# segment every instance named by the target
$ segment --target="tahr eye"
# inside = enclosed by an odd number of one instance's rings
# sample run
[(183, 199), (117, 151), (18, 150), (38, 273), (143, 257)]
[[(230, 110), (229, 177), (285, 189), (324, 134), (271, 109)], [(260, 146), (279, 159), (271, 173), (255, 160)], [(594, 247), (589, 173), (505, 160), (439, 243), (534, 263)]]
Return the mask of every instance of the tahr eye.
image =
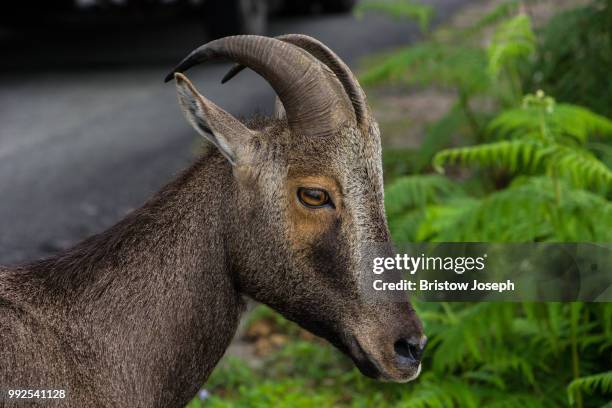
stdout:
[(297, 195), (301, 203), (307, 207), (314, 208), (318, 208), (328, 206), (333, 206), (328, 193), (324, 190), (315, 188), (308, 188), (302, 187), (298, 189)]

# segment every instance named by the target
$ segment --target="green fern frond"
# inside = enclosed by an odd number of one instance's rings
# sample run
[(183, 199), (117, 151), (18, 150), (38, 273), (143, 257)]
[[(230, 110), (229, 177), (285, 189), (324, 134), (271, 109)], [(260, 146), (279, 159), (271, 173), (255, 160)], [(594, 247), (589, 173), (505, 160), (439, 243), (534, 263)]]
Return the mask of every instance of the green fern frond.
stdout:
[(612, 144), (608, 144), (596, 142), (591, 142), (586, 145), (586, 147), (588, 150), (593, 152), (606, 166), (612, 168)]
[(399, 408), (437, 408), (450, 407), (454, 406), (452, 398), (446, 390), (441, 386), (432, 384), (432, 385), (420, 388), (402, 401), (396, 406)]
[(542, 398), (532, 394), (523, 394), (514, 392), (516, 393), (508, 393), (496, 398), (486, 405), (489, 408), (521, 408), (528, 407), (533, 408), (546, 407), (552, 405), (547, 403)]
[(488, 49), (488, 67), (489, 71), (494, 77), (498, 76), (503, 67), (509, 65), (514, 66), (521, 61), (523, 61), (535, 51), (535, 36), (531, 28), (531, 22), (529, 16), (524, 14), (520, 14), (515, 17), (505, 22), (497, 28)]
[(403, 176), (395, 180), (385, 188), (385, 201), (386, 211), (389, 216), (389, 226), (392, 237), (397, 242), (416, 242), (418, 229), (424, 217), (424, 207), (429, 204), (441, 202), (452, 196), (460, 196), (465, 195), (458, 184), (442, 176), (430, 174), (426, 175)]
[(476, 407), (480, 406), (476, 387), (452, 378), (444, 378), (431, 373), (423, 374), (419, 382), (419, 386), (414, 388), (398, 403), (393, 406), (400, 408), (434, 408), (457, 407)]
[(505, 167), (513, 172), (521, 170), (526, 170), (531, 171), (536, 168), (549, 153), (540, 144), (528, 141), (518, 140), (512, 141), (503, 141), (473, 146), (442, 150), (434, 156), (433, 163), (435, 169), (439, 172), (443, 172), (443, 165), (456, 164)]
[(612, 185), (612, 170), (588, 152), (583, 150), (572, 149), (564, 146), (556, 145), (550, 147), (546, 160), (549, 174), (560, 174), (565, 176), (572, 181), (575, 186), (584, 186), (593, 185), (599, 187), (605, 191), (609, 189)]
[[(462, 234), (458, 231), (453, 232), (453, 228), (457, 225), (478, 206), (479, 200), (471, 198), (464, 198), (462, 199), (453, 199), (443, 204), (431, 205), (427, 206), (425, 210), (425, 214), (417, 230), (416, 237), (416, 241), (451, 242), (456, 242), (461, 241)], [(470, 241), (476, 241), (479, 239), (474, 239)]]
[[(488, 303), (478, 303), (469, 308), (457, 311), (446, 310), (448, 317), (439, 328), (427, 328), (435, 336), (435, 340), (432, 344), (436, 351), (433, 357), (433, 366), (436, 372), (445, 372), (458, 365), (469, 366), (475, 363), (481, 364), (490, 363), (495, 360), (502, 361), (499, 352), (494, 352), (494, 345), (503, 340), (504, 334), (509, 331), (509, 323), (513, 315), (514, 305), (510, 304), (503, 305)], [(456, 344), (462, 344), (462, 348), (457, 348)]]
[(503, 390), (507, 388), (507, 385), (503, 378), (497, 373), (492, 372), (483, 370), (478, 370), (474, 371), (468, 371), (463, 373), (462, 377), (469, 381), (481, 382), (499, 389)]
[(502, 374), (507, 374), (509, 373), (516, 374), (520, 377), (524, 378), (530, 385), (534, 385), (536, 382), (534, 373), (536, 365), (531, 362), (522, 352), (505, 350), (497, 353), (492, 353), (484, 367), (490, 371)]
[(389, 229), (394, 242), (408, 243), (417, 241), (417, 234), (421, 223), (425, 216), (425, 210), (418, 208), (389, 218)]
[(612, 240), (612, 232), (609, 227), (612, 223), (612, 203), (599, 195), (583, 190), (573, 188), (562, 182), (555, 183), (548, 177), (532, 177), (525, 179), (518, 179), (509, 188), (491, 194), (481, 199), (450, 200), (444, 204), (428, 206), (417, 236), (421, 240), (430, 240), (441, 242), (479, 241), (503, 242), (558, 241), (576, 241), (607, 242)]
[(387, 186), (385, 190), (385, 197), (386, 211), (390, 214), (395, 214), (400, 213), (405, 210), (422, 207), (428, 204), (440, 202), (447, 197), (461, 195), (461, 189), (458, 184), (445, 177), (433, 174), (428, 175), (420, 175), (404, 176), (397, 179)]
[(586, 150), (573, 149), (562, 145), (537, 143), (524, 140), (514, 140), (512, 141), (503, 141), (466, 147), (443, 150), (436, 155), (433, 161), (434, 167), (438, 172), (443, 172), (443, 166), (449, 164), (492, 166), (508, 169), (513, 173), (531, 173), (538, 170), (545, 171), (553, 177), (559, 175), (564, 176), (578, 186), (593, 186), (605, 190), (612, 188), (612, 171), (604, 164)]
[(531, 135), (538, 134), (542, 137), (550, 137), (555, 139), (570, 138), (575, 141), (584, 144), (588, 139), (597, 137), (602, 138), (612, 138), (612, 121), (604, 117), (579, 106), (567, 104), (557, 104), (547, 111), (537, 106), (531, 106), (504, 111), (489, 123), (486, 130), (489, 137), (500, 139), (509, 139), (530, 137)]
[(612, 371), (609, 371), (601, 373), (587, 376), (575, 379), (571, 382), (567, 388), (568, 396), (571, 405), (574, 401), (575, 395), (579, 392), (584, 392), (590, 394), (598, 391), (605, 395), (612, 394)]

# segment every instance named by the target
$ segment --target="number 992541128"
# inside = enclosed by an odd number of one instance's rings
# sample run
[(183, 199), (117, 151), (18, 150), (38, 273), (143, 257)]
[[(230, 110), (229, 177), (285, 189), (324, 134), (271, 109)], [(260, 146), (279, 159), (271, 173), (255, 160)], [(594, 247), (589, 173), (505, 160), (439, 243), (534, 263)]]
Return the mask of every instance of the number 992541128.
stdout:
[(12, 388), (0, 390), (0, 401), (15, 400), (43, 400), (47, 399), (51, 400), (64, 399), (67, 397), (67, 392), (63, 389), (50, 389), (42, 388), (38, 389), (24, 388)]

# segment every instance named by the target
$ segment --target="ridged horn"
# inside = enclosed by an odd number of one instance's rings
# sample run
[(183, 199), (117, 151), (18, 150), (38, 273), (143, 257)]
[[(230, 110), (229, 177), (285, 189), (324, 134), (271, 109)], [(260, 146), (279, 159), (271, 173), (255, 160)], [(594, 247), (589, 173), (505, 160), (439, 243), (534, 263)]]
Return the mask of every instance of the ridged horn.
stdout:
[[(345, 91), (351, 100), (358, 124), (362, 125), (365, 121), (367, 117), (367, 104), (365, 94), (357, 80), (350, 69), (333, 51), (320, 41), (310, 36), (299, 34), (288, 34), (275, 37), (277, 39), (297, 46), (305, 50), (331, 69), (343, 85)], [(247, 68), (243, 65), (235, 64), (222, 79), (222, 83), (227, 82), (244, 69)]]
[(268, 81), (284, 105), (291, 130), (307, 136), (323, 136), (335, 133), (342, 124), (355, 121), (350, 101), (343, 92), (343, 86), (330, 70), (310, 54), (291, 44), (273, 38), (250, 35), (242, 35), (222, 38), (203, 45), (193, 51), (175, 67), (165, 80), (171, 80), (175, 72), (182, 72), (200, 63), (213, 60), (226, 59), (252, 69)]

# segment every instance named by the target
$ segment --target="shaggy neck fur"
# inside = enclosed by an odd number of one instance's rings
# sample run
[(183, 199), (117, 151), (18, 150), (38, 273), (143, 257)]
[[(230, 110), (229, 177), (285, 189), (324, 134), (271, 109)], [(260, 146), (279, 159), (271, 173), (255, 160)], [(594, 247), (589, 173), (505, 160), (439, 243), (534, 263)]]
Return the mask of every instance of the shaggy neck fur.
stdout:
[(182, 407), (194, 396), (224, 352), (234, 335), (243, 306), (241, 296), (235, 288), (227, 257), (226, 225), (233, 218), (232, 207), (224, 204), (232, 200), (234, 182), (230, 167), (219, 154), (211, 153), (158, 193), (141, 208), (110, 229), (53, 258), (17, 268), (0, 268), (0, 362), (0, 384), (43, 389), (66, 388), (68, 406), (129, 406)]

